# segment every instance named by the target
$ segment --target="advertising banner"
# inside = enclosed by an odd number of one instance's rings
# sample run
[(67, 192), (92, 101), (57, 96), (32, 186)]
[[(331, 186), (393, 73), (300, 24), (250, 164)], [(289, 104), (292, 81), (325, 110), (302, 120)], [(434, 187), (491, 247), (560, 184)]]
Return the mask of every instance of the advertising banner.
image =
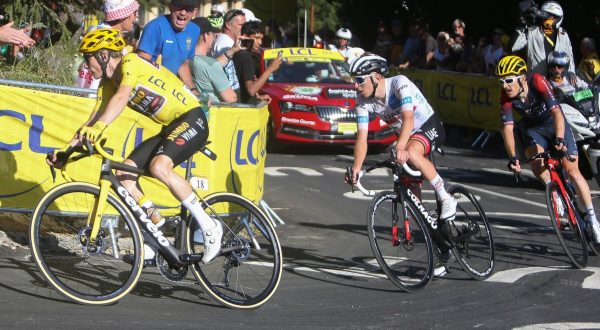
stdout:
[[(58, 173), (56, 182), (52, 182), (51, 172), (45, 162), (46, 153), (65, 145), (73, 136), (76, 131), (90, 116), (95, 100), (91, 99), (9, 86), (0, 86), (0, 203), (0, 209), (30, 211), (44, 193), (56, 185), (64, 183), (65, 179)], [(242, 108), (227, 106), (214, 107), (210, 109), (209, 134), (209, 148), (217, 154), (217, 159), (212, 161), (199, 152), (194, 155), (192, 163), (192, 177), (190, 181), (201, 197), (214, 192), (225, 191), (238, 193), (256, 202), (262, 200), (266, 151), (266, 125), (268, 118), (267, 105), (261, 108)], [(127, 109), (102, 134), (108, 137), (106, 146), (115, 149), (115, 154), (125, 157), (141, 142), (159, 132), (162, 126), (132, 110)], [(145, 193), (159, 206), (173, 208), (164, 214), (175, 214), (179, 203), (171, 194), (166, 187), (153, 178), (142, 178), (140, 183)], [(97, 155), (81, 160), (68, 166), (67, 174), (76, 181), (98, 182), (100, 159)], [(177, 172), (183, 176), (187, 162), (176, 167)]]

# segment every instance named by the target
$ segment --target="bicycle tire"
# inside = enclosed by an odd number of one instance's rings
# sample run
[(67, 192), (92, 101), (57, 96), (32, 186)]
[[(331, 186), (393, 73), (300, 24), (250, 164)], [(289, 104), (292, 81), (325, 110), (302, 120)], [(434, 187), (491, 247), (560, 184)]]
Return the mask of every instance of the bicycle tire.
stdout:
[[(207, 294), (216, 301), (225, 306), (235, 309), (256, 309), (269, 300), (275, 292), (280, 282), (283, 266), (283, 258), (281, 246), (273, 226), (261, 210), (249, 200), (237, 194), (223, 192), (209, 195), (204, 200), (205, 211), (212, 217), (222, 221), (224, 230), (222, 246), (232, 245), (236, 240), (244, 242), (246, 249), (223, 254), (218, 256), (207, 264), (194, 263), (190, 268), (194, 276)], [(202, 253), (203, 245), (197, 238), (201, 233), (195, 221), (191, 221), (188, 226), (186, 244), (186, 251), (191, 254)], [(235, 279), (235, 283), (230, 282)]]
[[(586, 266), (588, 257), (587, 242), (582, 226), (577, 219), (571, 219), (567, 208), (570, 208), (577, 212), (570, 200), (565, 200), (561, 194), (559, 186), (556, 182), (550, 182), (546, 187), (546, 201), (551, 222), (559, 241), (568, 257), (571, 261), (574, 267), (579, 268), (583, 268)], [(561, 211), (558, 203), (562, 203), (563, 209), (562, 214)]]
[[(78, 303), (90, 305), (105, 305), (115, 303), (132, 290), (139, 278), (143, 268), (143, 244), (140, 230), (126, 206), (114, 194), (109, 193), (103, 217), (104, 223), (96, 240), (96, 244), (90, 245), (89, 230), (87, 223), (88, 216), (92, 211), (99, 192), (99, 187), (88, 183), (74, 182), (63, 184), (52, 189), (44, 195), (34, 210), (29, 228), (29, 239), (32, 256), (46, 281), (61, 294), (67, 298)], [(121, 256), (124, 252), (134, 255), (133, 262), (125, 262)]]
[[(433, 252), (432, 241), (425, 222), (418, 210), (410, 203), (406, 203), (408, 219), (400, 219), (402, 217), (401, 202), (396, 192), (390, 191), (383, 191), (374, 196), (369, 207), (367, 215), (367, 228), (370, 245), (374, 255), (381, 269), (396, 286), (408, 292), (413, 292), (425, 287), (432, 277), (433, 269)], [(395, 216), (399, 219), (397, 231), (398, 245), (393, 244), (393, 231), (392, 224)], [(408, 220), (411, 236), (407, 238), (403, 220)]]
[(461, 185), (453, 185), (447, 191), (457, 200), (457, 206), (455, 219), (446, 221), (445, 226), (446, 233), (450, 235), (452, 242), (452, 251), (457, 261), (468, 275), (474, 279), (479, 280), (483, 280), (489, 277), (493, 272), (495, 261), (495, 253), (494, 242), (491, 227), (483, 209), (475, 196), (465, 187)]

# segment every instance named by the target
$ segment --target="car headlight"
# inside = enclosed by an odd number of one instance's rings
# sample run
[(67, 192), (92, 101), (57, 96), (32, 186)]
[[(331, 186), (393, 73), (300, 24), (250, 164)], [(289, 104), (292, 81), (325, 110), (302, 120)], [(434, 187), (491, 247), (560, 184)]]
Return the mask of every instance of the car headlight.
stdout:
[(309, 112), (313, 112), (313, 107), (308, 105), (297, 103), (284, 101), (280, 101), (279, 103), (280, 107), (280, 111), (283, 113), (291, 111)]

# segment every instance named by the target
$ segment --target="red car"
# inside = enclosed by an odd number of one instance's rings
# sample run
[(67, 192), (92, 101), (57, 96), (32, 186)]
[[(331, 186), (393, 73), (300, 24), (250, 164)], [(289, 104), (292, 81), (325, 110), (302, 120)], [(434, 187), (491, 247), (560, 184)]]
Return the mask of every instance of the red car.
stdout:
[[(269, 107), (270, 113), (269, 136), (268, 146), (270, 151), (279, 150), (284, 143), (354, 144), (357, 129), (355, 107), (357, 93), (352, 79), (347, 70), (348, 66), (340, 52), (315, 48), (277, 48), (263, 51), (262, 71), (276, 56), (282, 56), (284, 61), (276, 72), (272, 74), (260, 92), (269, 95), (272, 99)], [(379, 150), (391, 144), (397, 137), (394, 130), (376, 116), (371, 115), (369, 125), (368, 143)]]

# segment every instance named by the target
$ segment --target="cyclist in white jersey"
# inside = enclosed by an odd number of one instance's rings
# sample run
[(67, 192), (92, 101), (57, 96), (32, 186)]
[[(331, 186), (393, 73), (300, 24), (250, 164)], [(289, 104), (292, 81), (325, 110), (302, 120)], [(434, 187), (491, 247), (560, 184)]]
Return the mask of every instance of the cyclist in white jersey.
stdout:
[(419, 89), (406, 77), (402, 75), (388, 78), (382, 76), (389, 70), (385, 59), (376, 55), (368, 54), (357, 58), (350, 65), (350, 72), (355, 78), (355, 85), (359, 94), (356, 106), (358, 129), (355, 145), (353, 171), (355, 178), (345, 178), (346, 183), (355, 183), (367, 153), (368, 119), (369, 113), (375, 113), (390, 126), (395, 127), (399, 136), (392, 146), (396, 148), (397, 162), (402, 163), (408, 162), (422, 173), (423, 178), (430, 182), (441, 201), (442, 208), (439, 217), (441, 221), (454, 219), (456, 210), (457, 202), (445, 189), (443, 180), (428, 157), (434, 146), (441, 146), (445, 138), (445, 133), (443, 125)]

